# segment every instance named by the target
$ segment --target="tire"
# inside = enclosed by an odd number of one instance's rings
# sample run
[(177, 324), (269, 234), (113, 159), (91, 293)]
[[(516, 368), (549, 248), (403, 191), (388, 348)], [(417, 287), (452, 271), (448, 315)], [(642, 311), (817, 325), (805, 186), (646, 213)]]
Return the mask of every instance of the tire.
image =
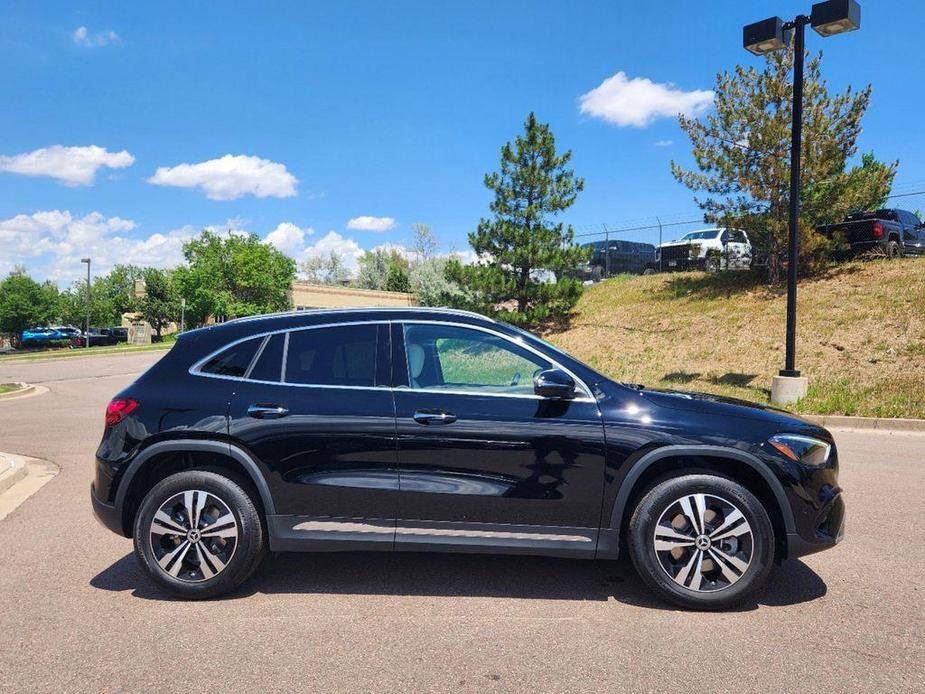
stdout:
[(886, 257), (891, 260), (902, 257), (902, 250), (899, 243), (895, 240), (889, 240), (884, 248)]
[[(691, 474), (662, 482), (646, 494), (635, 507), (629, 526), (627, 539), (633, 564), (644, 583), (661, 598), (686, 608), (701, 610), (725, 609), (743, 601), (764, 585), (774, 559), (775, 537), (768, 514), (757, 498), (741, 485), (728, 479), (708, 474)], [(703, 500), (704, 515), (698, 515), (698, 498)], [(705, 533), (697, 531), (702, 518), (705, 522)]]
[[(158, 587), (176, 596), (187, 599), (205, 599), (220, 596), (240, 586), (258, 567), (266, 551), (265, 533), (257, 507), (248, 492), (229, 478), (213, 472), (195, 470), (181, 472), (166, 478), (154, 486), (144, 498), (136, 515), (133, 532), (136, 559)], [(193, 534), (188, 518), (197, 513), (199, 517)]]
[(720, 268), (720, 263), (719, 259), (711, 257), (706, 259), (705, 264), (705, 271), (709, 273), (715, 273), (719, 272)]

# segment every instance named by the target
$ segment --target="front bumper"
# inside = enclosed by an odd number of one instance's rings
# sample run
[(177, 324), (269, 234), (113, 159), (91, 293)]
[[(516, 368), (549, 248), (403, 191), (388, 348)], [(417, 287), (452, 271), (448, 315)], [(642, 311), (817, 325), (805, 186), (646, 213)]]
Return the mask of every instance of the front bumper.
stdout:
[(103, 502), (97, 498), (93, 485), (91, 485), (90, 494), (92, 508), (95, 515), (102, 525), (113, 532), (126, 537), (123, 527), (122, 516), (121, 509), (114, 505)]
[(797, 533), (787, 533), (787, 558), (796, 558), (828, 549), (841, 542), (844, 534), (846, 514), (846, 509), (843, 495), (839, 492), (821, 509), (815, 520), (813, 532), (809, 538)]

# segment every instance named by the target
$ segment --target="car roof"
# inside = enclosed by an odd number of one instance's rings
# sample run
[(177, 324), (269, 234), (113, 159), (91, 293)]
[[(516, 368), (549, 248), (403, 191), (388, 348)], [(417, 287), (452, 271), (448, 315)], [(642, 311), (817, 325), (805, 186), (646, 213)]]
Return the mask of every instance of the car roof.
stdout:
[(239, 318), (185, 332), (184, 335), (225, 334), (237, 334), (244, 336), (249, 333), (259, 333), (331, 323), (401, 320), (433, 320), (437, 319), (452, 320), (474, 324), (483, 324), (502, 325), (486, 316), (470, 311), (440, 307), (408, 307), (364, 307), (297, 310), (257, 315)]

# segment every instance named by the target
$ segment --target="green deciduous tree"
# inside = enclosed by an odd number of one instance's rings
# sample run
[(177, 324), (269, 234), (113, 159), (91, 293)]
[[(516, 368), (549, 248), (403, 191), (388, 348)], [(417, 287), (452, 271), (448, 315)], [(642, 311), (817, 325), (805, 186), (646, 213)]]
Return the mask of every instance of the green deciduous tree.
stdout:
[(566, 278), (551, 282), (545, 280), (584, 260), (587, 252), (573, 242), (573, 228), (553, 221), (553, 217), (571, 206), (585, 183), (567, 167), (572, 152), (557, 153), (554, 138), (548, 124), (539, 123), (532, 112), (524, 124), (524, 134), (501, 148), (500, 171), (485, 175), (484, 184), (495, 194), (490, 206), (493, 217), (481, 220), (476, 231), (469, 234), (469, 242), (478, 257), (478, 263), (466, 266), (453, 259), (448, 269), (449, 277), (467, 288), (466, 297), (457, 302), (485, 312), (495, 313), (516, 324), (531, 324), (565, 315), (578, 300), (582, 287), (578, 280)]
[(329, 254), (324, 256), (315, 256), (302, 261), (299, 266), (300, 271), (307, 282), (325, 285), (339, 285), (348, 282), (350, 274), (343, 257), (332, 249)]
[(179, 322), (180, 315), (180, 301), (173, 286), (171, 274), (166, 271), (154, 268), (146, 268), (141, 272), (145, 287), (145, 293), (143, 297), (138, 303), (138, 310), (142, 318), (150, 324), (159, 340), (163, 330), (172, 322)]
[(406, 292), (410, 291), (410, 283), (408, 278), (409, 264), (407, 260), (394, 249), (377, 248), (366, 252), (359, 258), (359, 271), (356, 283), (360, 288), (379, 290)]
[(186, 264), (174, 270), (173, 279), (178, 296), (187, 299), (187, 316), (191, 324), (202, 324), (211, 316), (218, 318), (231, 318), (281, 310), (289, 308), (289, 293), (295, 274), (295, 261), (272, 246), (264, 243), (256, 235), (230, 232), (222, 234), (206, 230), (200, 236), (189, 241), (183, 246)]
[[(681, 116), (679, 123), (690, 139), (696, 168), (690, 170), (672, 161), (672, 171), (677, 180), (704, 196), (695, 198), (709, 222), (743, 228), (748, 232), (754, 244), (768, 255), (769, 281), (779, 281), (788, 235), (790, 161), (789, 157), (792, 98), (791, 75), (794, 55), (791, 49), (768, 54), (763, 69), (739, 66), (716, 76), (715, 112), (699, 120)], [(852, 209), (879, 207), (889, 192), (898, 163), (885, 164), (866, 154), (860, 165), (848, 167), (848, 161), (856, 153), (862, 118), (870, 102), (871, 87), (856, 92), (851, 88), (833, 95), (821, 75), (821, 53), (808, 59), (805, 70), (801, 180), (801, 254), (805, 259), (824, 257), (828, 242), (812, 230), (818, 224), (840, 221)]]
[(31, 279), (22, 268), (17, 268), (0, 283), (0, 331), (10, 333), (14, 342), (18, 344), (23, 330), (32, 327), (47, 325), (58, 315), (58, 290), (51, 281), (40, 284)]

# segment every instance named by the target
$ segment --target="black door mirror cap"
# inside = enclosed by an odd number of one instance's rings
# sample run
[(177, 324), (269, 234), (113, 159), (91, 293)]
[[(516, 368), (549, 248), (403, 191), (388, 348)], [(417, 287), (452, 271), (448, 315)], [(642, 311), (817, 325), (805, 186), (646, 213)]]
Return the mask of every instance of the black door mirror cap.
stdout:
[(571, 399), (575, 397), (576, 385), (574, 379), (567, 373), (559, 369), (549, 369), (539, 372), (534, 378), (534, 390), (535, 394), (545, 398), (554, 399)]

